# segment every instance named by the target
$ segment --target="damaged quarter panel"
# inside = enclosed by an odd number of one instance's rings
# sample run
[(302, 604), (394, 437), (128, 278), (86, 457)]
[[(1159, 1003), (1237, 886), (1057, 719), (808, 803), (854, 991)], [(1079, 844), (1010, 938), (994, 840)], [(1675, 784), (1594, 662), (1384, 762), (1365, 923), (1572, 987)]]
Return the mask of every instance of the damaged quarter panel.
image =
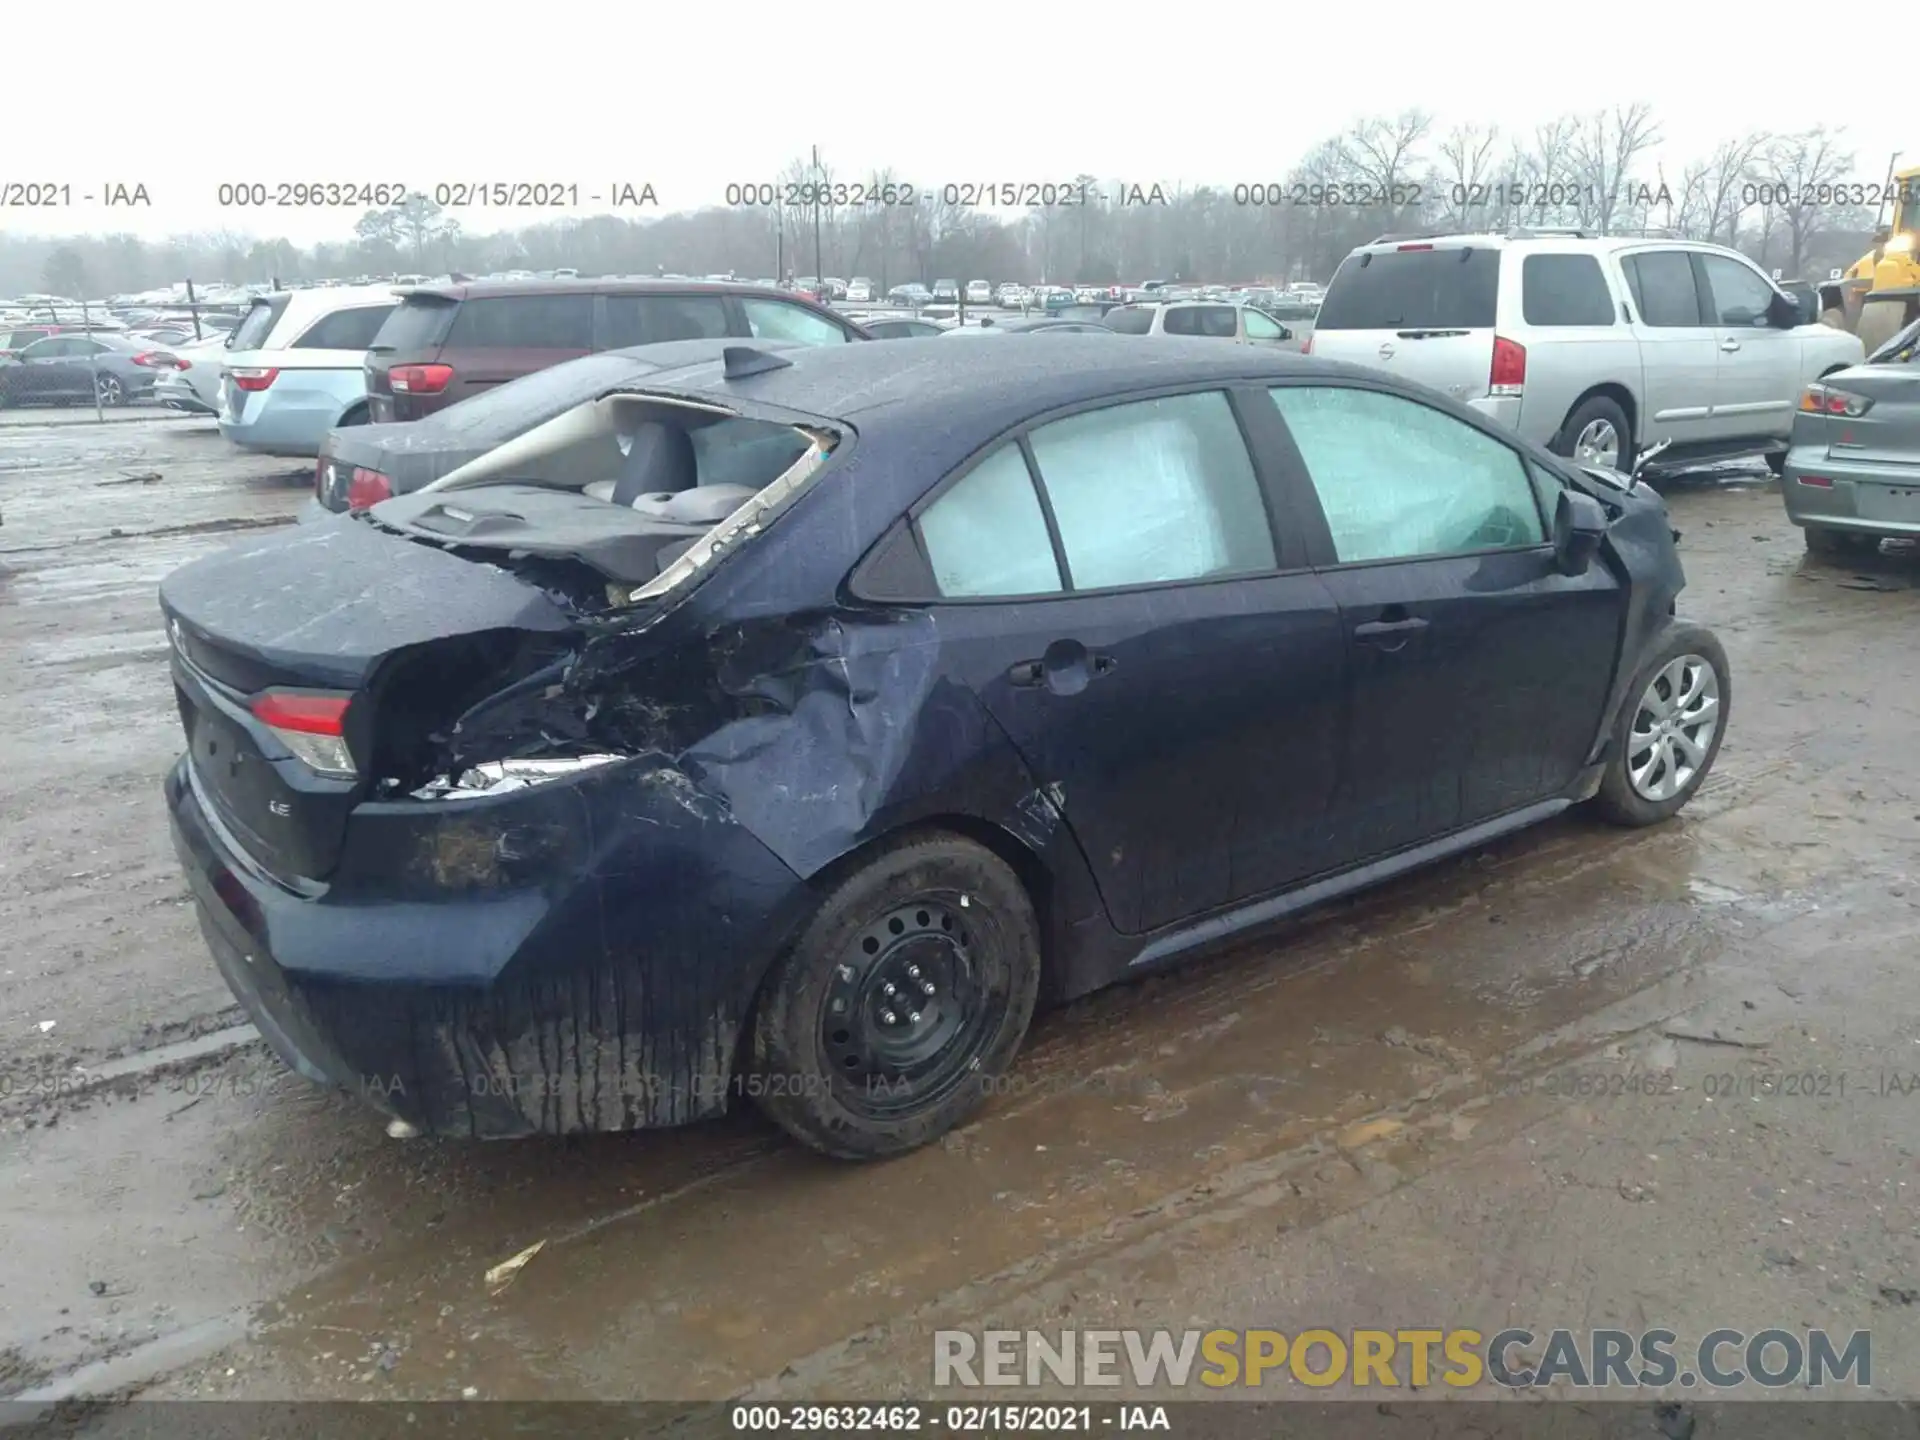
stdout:
[(1615, 514), (1602, 553), (1622, 579), (1627, 598), (1619, 660), (1589, 762), (1602, 761), (1619, 707), (1627, 701), (1626, 691), (1643, 658), (1675, 618), (1678, 597), (1687, 582), (1675, 542), (1677, 538), (1663, 497), (1642, 482), (1623, 493), (1591, 482), (1583, 487)]

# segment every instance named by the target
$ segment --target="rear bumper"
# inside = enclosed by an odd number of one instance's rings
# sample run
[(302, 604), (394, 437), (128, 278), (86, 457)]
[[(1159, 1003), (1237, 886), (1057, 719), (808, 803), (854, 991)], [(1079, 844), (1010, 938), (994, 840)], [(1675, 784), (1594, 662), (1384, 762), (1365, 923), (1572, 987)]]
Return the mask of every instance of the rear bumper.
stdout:
[[(1894, 537), (1920, 537), (1920, 466), (1875, 465), (1829, 459), (1825, 446), (1797, 446), (1788, 452), (1782, 472), (1782, 493), (1787, 516), (1794, 524)], [(1807, 485), (1806, 478), (1829, 480), (1830, 486)]]
[(323, 441), (345, 412), (364, 397), (364, 378), (359, 371), (304, 371), (284, 369), (266, 391), (243, 394), (244, 406), (237, 418), (224, 412), (219, 416), (222, 435), (239, 447), (256, 453), (306, 457), (317, 456)]
[(434, 1134), (489, 1138), (668, 1126), (716, 1115), (727, 1107), (736, 1044), (762, 974), (810, 908), (808, 888), (741, 827), (652, 771), (617, 765), (592, 780), (544, 786), (491, 800), (363, 805), (349, 824), (348, 849), (334, 881), (316, 896), (298, 895), (257, 868), (209, 808), (183, 759), (164, 782), (173, 837), (210, 951), (227, 984), (284, 1063), (311, 1081), (352, 1091), (377, 1110)]

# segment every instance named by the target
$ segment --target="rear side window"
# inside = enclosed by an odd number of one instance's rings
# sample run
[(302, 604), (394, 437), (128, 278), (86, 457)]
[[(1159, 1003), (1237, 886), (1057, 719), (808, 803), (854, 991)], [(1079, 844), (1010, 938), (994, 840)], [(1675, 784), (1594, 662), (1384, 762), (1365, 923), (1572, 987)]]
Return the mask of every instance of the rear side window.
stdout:
[(392, 305), (375, 305), (337, 311), (323, 317), (292, 343), (294, 348), (366, 351), (386, 321), (397, 307)]
[(254, 350), (262, 347), (286, 308), (291, 297), (284, 295), (256, 300), (234, 331), (228, 347), (235, 350)]
[(752, 335), (756, 338), (782, 340), (811, 345), (848, 343), (852, 338), (843, 327), (810, 310), (783, 302), (749, 298), (740, 301)]
[(370, 344), (384, 352), (414, 354), (438, 352), (460, 306), (459, 302), (442, 296), (414, 295), (406, 297), (389, 315)]
[(1272, 534), (1255, 472), (1225, 394), (1210, 392), (1128, 403), (1059, 420), (1035, 429), (1029, 442), (1057, 523), (1071, 583), (1075, 590), (1153, 584), (1275, 568)]
[(1487, 247), (1463, 246), (1438, 249), (1380, 252), (1348, 256), (1334, 276), (1316, 319), (1316, 330), (1485, 329), (1496, 325), (1500, 251)]
[(1164, 333), (1178, 335), (1194, 335), (1218, 338), (1235, 338), (1237, 334), (1236, 316), (1232, 307), (1204, 305), (1171, 308), (1166, 312), (1163, 328)]
[(1125, 307), (1110, 311), (1104, 319), (1108, 327), (1117, 333), (1136, 335), (1150, 334), (1155, 311), (1145, 307)]
[(1657, 251), (1626, 257), (1622, 263), (1631, 293), (1644, 323), (1651, 327), (1666, 328), (1701, 327), (1704, 323), (1690, 255), (1682, 251)]
[(724, 300), (720, 295), (645, 295), (623, 294), (605, 296), (608, 349), (671, 341), (726, 337), (729, 333), (729, 321)]
[(1058, 593), (1063, 587), (1046, 522), (1026, 461), (1017, 445), (1008, 444), (989, 456), (938, 498), (919, 519), (919, 528), (940, 595), (954, 599)]
[(446, 347), (457, 349), (541, 349), (590, 351), (593, 347), (593, 296), (586, 294), (482, 297), (463, 302), (446, 337)]
[(1522, 310), (1525, 323), (1538, 327), (1603, 326), (1616, 323), (1614, 302), (1597, 257), (1587, 254), (1538, 254), (1526, 256), (1522, 265)]

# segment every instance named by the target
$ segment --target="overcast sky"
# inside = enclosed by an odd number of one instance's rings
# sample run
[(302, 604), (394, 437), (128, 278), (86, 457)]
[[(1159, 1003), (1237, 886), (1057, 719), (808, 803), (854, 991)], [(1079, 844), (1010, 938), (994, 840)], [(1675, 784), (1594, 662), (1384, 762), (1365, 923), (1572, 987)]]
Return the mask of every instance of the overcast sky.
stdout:
[[(215, 203), (222, 182), (376, 182), (551, 181), (605, 194), (615, 183), (652, 184), (665, 210), (721, 203), (728, 182), (768, 180), (815, 143), (842, 180), (888, 165), (917, 184), (1062, 180), (1083, 169), (1110, 179), (1228, 184), (1276, 179), (1315, 142), (1365, 115), (1424, 107), (1446, 125), (1470, 118), (1523, 130), (1552, 115), (1645, 99), (1658, 109), (1668, 176), (1721, 138), (1766, 128), (1841, 127), (1860, 157), (1860, 179), (1878, 181), (1890, 151), (1910, 142), (1920, 160), (1905, 87), (1831, 75), (1817, 43), (1753, 10), (1622, 0), (1599, 9), (1478, 0), (1472, 5), (1378, 1), (1357, 7), (1190, 3), (1139, 8), (1081, 3), (913, 5), (817, 0), (809, 5), (543, 2), (416, 7), (356, 0), (184, 9), (141, 0), (8, 0), (5, 50), (13, 60), (0, 127), (0, 180), (70, 183), (76, 204), (67, 211), (0, 210), (0, 226), (28, 233), (131, 231), (146, 236), (222, 229), (284, 235), (298, 243), (347, 237), (359, 211), (236, 210)], [(111, 182), (146, 185), (151, 209), (103, 209), (79, 199)], [(509, 228), (554, 214), (466, 211), (469, 232)]]

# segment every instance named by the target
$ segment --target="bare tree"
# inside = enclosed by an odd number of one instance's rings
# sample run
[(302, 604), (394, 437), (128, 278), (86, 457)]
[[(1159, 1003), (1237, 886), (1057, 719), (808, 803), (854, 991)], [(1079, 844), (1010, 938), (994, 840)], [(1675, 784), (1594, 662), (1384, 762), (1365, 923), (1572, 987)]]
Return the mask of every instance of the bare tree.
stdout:
[(1575, 132), (1571, 157), (1578, 171), (1579, 191), (1577, 203), (1583, 221), (1590, 220), (1601, 234), (1611, 233), (1624, 211), (1633, 209), (1634, 170), (1641, 156), (1662, 138), (1650, 106), (1644, 101), (1592, 114)]
[(1571, 116), (1561, 116), (1535, 126), (1531, 148), (1515, 154), (1520, 166), (1512, 178), (1519, 183), (1510, 194), (1525, 193), (1519, 209), (1530, 213), (1515, 218), (1529, 218), (1533, 224), (1544, 224), (1550, 219), (1558, 219), (1562, 205), (1554, 198), (1573, 182), (1572, 167), (1579, 122)]
[(1432, 129), (1432, 115), (1420, 110), (1408, 110), (1395, 117), (1368, 119), (1354, 126), (1339, 142), (1341, 155), (1353, 173), (1353, 179), (1379, 194), (1391, 195), (1395, 187), (1405, 183), (1416, 161), (1418, 148)]
[(1452, 128), (1438, 146), (1441, 159), (1436, 185), (1446, 224), (1465, 226), (1484, 223), (1496, 197), (1494, 164), (1499, 135), (1498, 128), (1467, 121)]
[(1798, 275), (1814, 237), (1834, 219), (1834, 211), (1843, 208), (1844, 194), (1834, 188), (1851, 177), (1854, 154), (1842, 148), (1836, 137), (1823, 126), (1797, 134), (1779, 137), (1766, 148), (1765, 155), (1772, 201), (1787, 250), (1787, 267)]
[(1741, 219), (1753, 206), (1756, 193), (1757, 168), (1769, 147), (1775, 143), (1774, 137), (1762, 132), (1749, 137), (1725, 140), (1718, 145), (1702, 167), (1705, 208), (1703, 238), (1732, 245), (1736, 241)]

